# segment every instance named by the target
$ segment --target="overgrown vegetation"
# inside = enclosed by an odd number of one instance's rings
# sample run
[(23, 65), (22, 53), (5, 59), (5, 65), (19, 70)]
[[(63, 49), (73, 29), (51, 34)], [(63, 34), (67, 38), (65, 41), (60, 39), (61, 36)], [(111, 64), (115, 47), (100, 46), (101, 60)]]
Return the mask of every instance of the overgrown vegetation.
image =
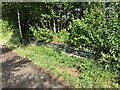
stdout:
[[(16, 51), (29, 58), (34, 61), (38, 65), (47, 68), (55, 74), (65, 79), (71, 85), (75, 87), (119, 87), (120, 85), (120, 35), (119, 14), (120, 16), (119, 7), (119, 2), (101, 2), (97, 3), (89, 2), (84, 3), (84, 2), (75, 3), (71, 2), (72, 3), (51, 2), (29, 3), (21, 3), (3, 3), (2, 10), (3, 8), (3, 19), (1, 24), (3, 29), (1, 37), (3, 42), (4, 40), (8, 45), (15, 46), (13, 45), (19, 46), (23, 46), (16, 49)], [(53, 43), (67, 44), (71, 46), (76, 50), (80, 50), (82, 48), (89, 49), (95, 54), (102, 57), (96, 60), (92, 59), (84, 58), (83, 59), (73, 58), (62, 52), (53, 48), (49, 48), (44, 46), (29, 45), (31, 41), (36, 41), (44, 43), (52, 42)], [(79, 76), (73, 76), (69, 73), (71, 73), (72, 69), (76, 70), (78, 71), (73, 72)]]
[(51, 42), (58, 43), (63, 43), (61, 44), (67, 43), (69, 39), (69, 35), (70, 33), (65, 29), (64, 29), (59, 32), (53, 35), (53, 41)]
[(32, 27), (30, 27), (31, 32), (32, 30), (33, 36), (34, 38), (32, 39), (37, 40), (41, 42), (48, 42), (52, 41), (53, 36), (51, 31), (49, 29), (45, 29), (37, 27), (38, 28)]
[(82, 59), (78, 58), (71, 57), (69, 56), (65, 53), (56, 51), (56, 49), (48, 48), (50, 47), (42, 45), (38, 46), (34, 44), (32, 44), (30, 45), (18, 48), (15, 51), (28, 58), (34, 62), (34, 63), (43, 68), (45, 68), (53, 73), (58, 77), (64, 79), (62, 80), (66, 80), (71, 86), (81, 88), (101, 88), (99, 87), (106, 88), (118, 88), (118, 84), (114, 83), (114, 79), (112, 78), (116, 77), (116, 75), (115, 73), (108, 70), (104, 70), (103, 66), (98, 64), (98, 63), (91, 59), (88, 60), (87, 58)]
[[(110, 10), (106, 10), (105, 7), (104, 3), (95, 4), (91, 3), (89, 4), (91, 8), (90, 9), (86, 9), (84, 14), (84, 18), (75, 20), (73, 20), (73, 22), (69, 27), (70, 31), (71, 29), (70, 39), (70, 43), (77, 47), (78, 49), (81, 46), (90, 46), (88, 47), (99, 49), (99, 53), (98, 51), (97, 54), (101, 54), (102, 56), (102, 58), (100, 59), (103, 64), (105, 64), (106, 69), (107, 68), (110, 68), (118, 72), (120, 71), (118, 71), (120, 68), (120, 27), (118, 21), (118, 13), (117, 11), (118, 7), (118, 3), (111, 3), (108, 5), (112, 7), (111, 8)], [(108, 18), (105, 18), (106, 17)]]

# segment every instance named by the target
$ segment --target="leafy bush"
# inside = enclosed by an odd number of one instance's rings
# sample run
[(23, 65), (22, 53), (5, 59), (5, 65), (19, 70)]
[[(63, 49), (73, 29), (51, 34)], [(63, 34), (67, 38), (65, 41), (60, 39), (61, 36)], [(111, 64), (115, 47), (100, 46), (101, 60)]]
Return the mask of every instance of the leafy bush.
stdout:
[(69, 33), (70, 34), (66, 29), (62, 29), (58, 34), (59, 39), (60, 38), (65, 42), (67, 42), (69, 37)]
[[(84, 18), (75, 20), (74, 19), (72, 24), (70, 24), (69, 29), (71, 32), (69, 37), (70, 39), (70, 43), (79, 48), (82, 44), (82, 46), (87, 46), (89, 45), (93, 47), (91, 48), (96, 48), (100, 50), (97, 54), (101, 54), (102, 56), (103, 57), (99, 60), (105, 65), (105, 68), (109, 68), (117, 72), (119, 72), (120, 66), (120, 29), (118, 17), (118, 13), (117, 11), (118, 7), (118, 3), (108, 3), (108, 6), (104, 6), (106, 5), (103, 3), (89, 3), (89, 7), (91, 8), (87, 8), (84, 12)], [(108, 7), (110, 10), (107, 10)]]
[(79, 46), (85, 46), (90, 44), (91, 43), (88, 37), (88, 33), (86, 29), (86, 25), (83, 23), (85, 22), (83, 22), (79, 19), (75, 20), (73, 20), (73, 24), (72, 22), (70, 26), (69, 25), (69, 30), (71, 30), (70, 33), (69, 42), (70, 44), (75, 46), (79, 48)]
[(68, 43), (67, 42), (69, 38), (69, 33), (70, 32), (66, 31), (66, 29), (64, 29), (62, 30), (54, 35), (56, 35), (57, 36), (53, 39), (57, 39), (56, 42), (64, 43)]
[(30, 29), (32, 32), (35, 40), (37, 40), (43, 42), (49, 42), (53, 39), (53, 35), (51, 31), (52, 30), (40, 28), (39, 27), (35, 28), (36, 27), (30, 27)]

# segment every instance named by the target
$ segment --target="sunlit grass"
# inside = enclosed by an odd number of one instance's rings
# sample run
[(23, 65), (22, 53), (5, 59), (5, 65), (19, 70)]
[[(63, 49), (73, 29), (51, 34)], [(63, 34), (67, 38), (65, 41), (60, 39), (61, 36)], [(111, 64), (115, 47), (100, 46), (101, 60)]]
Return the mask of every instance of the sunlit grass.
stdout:
[[(58, 52), (54, 49), (46, 47), (47, 46), (40, 45), (42, 46), (36, 46), (38, 45), (31, 44), (31, 45), (20, 47), (14, 50), (14, 51), (19, 53), (20, 54), (28, 58), (33, 61), (36, 65), (45, 69), (46, 69), (54, 74), (54, 75), (63, 79), (69, 84), (74, 87), (85, 88), (90, 88), (94, 87), (101, 88), (109, 88), (113, 87), (118, 86), (117, 84), (113, 82), (113, 77), (114, 79), (115, 74), (107, 70), (105, 71), (102, 66), (101, 66), (93, 60), (91, 58), (90, 60), (86, 59), (80, 59), (71, 57), (66, 54), (67, 53)], [(77, 69), (79, 66), (80, 68), (77, 71)], [(77, 59), (77, 63), (76, 61)]]

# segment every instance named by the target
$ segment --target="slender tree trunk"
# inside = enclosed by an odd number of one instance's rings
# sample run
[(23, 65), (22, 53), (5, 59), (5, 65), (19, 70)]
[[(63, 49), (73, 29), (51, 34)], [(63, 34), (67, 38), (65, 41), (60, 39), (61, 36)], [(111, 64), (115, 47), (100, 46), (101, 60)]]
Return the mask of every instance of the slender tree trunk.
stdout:
[(60, 30), (62, 30), (62, 26), (63, 20), (61, 17), (60, 24)]
[(59, 29), (60, 24), (58, 20), (58, 26), (57, 30), (59, 33), (59, 31), (60, 27)]
[(18, 21), (19, 29), (20, 39), (23, 44), (23, 36), (21, 28), (20, 15), (19, 10), (17, 9)]
[(55, 34), (56, 32), (56, 26), (54, 18), (53, 20), (53, 30)]
[(49, 26), (50, 30), (52, 30), (50, 22), (50, 19), (49, 21)]

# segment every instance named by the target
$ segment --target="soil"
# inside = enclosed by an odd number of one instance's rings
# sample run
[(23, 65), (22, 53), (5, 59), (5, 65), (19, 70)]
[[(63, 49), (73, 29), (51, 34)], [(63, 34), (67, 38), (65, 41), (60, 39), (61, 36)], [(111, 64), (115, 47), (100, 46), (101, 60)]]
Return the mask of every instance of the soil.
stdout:
[(72, 88), (67, 84), (66, 83), (66, 82), (58, 80), (60, 79), (56, 77), (49, 72), (41, 68), (37, 67), (34, 63), (30, 61), (26, 58), (22, 57), (18, 54), (14, 52), (11, 51), (13, 50), (6, 47), (7, 46), (0, 45), (0, 50), (2, 50), (2, 53), (0, 53), (0, 64), (2, 64), (2, 72), (0, 69), (0, 78), (2, 75), (2, 86), (3, 90), (5, 88), (50, 88), (50, 90), (54, 89), (55, 88), (61, 88), (65, 89), (68, 88)]

